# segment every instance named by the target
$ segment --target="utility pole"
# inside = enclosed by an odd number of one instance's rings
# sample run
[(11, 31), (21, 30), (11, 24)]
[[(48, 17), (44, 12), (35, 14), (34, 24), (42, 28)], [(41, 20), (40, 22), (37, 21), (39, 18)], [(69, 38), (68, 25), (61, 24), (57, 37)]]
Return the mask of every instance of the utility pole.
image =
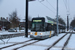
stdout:
[(25, 37), (28, 37), (28, 0), (26, 0), (26, 13), (25, 20), (26, 18), (25, 23)]
[(59, 33), (58, 31), (59, 27), (58, 26), (58, 0), (57, 1), (57, 37)]
[(67, 32), (69, 29), (69, 17), (68, 19), (69, 15), (68, 13), (67, 18)]

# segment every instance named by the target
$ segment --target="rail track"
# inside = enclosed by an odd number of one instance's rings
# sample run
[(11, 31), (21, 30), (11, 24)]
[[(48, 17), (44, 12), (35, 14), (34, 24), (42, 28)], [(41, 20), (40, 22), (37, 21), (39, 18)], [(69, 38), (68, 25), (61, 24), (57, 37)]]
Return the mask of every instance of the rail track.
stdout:
[(71, 33), (64, 44), (62, 48), (62, 50), (64, 50), (65, 46), (67, 45), (72, 34), (73, 33)]
[[(64, 35), (56, 41), (49, 47), (45, 50), (49, 50), (61, 40), (69, 33), (67, 33)], [(68, 43), (72, 34), (71, 32), (69, 36), (67, 39), (62, 48), (62, 50), (64, 50), (64, 49)]]
[(23, 42), (16, 43), (11, 45), (5, 46), (0, 48), (0, 50), (3, 49), (16, 45), (28, 42), (28, 41), (32, 41), (34, 39), (30, 39), (32, 40), (28, 40)]
[[(5, 46), (0, 48), (0, 50), (5, 49), (10, 47), (12, 47), (17, 45), (24, 44), (22, 46), (19, 47), (17, 47), (11, 50), (16, 50), (20, 48), (30, 45), (40, 41), (40, 40), (34, 40), (35, 39), (28, 40), (23, 42), (16, 43), (11, 45)], [(30, 41), (33, 41), (33, 42), (30, 42)], [(33, 40), (34, 40), (34, 41)], [(29, 42), (29, 43), (28, 42)]]
[(15, 50), (16, 50), (29, 45), (33, 44), (40, 41), (39, 39), (38, 41), (30, 42), (32, 43), (24, 44), (25, 45), (12, 49)]
[[(10, 47), (17, 46), (15, 45), (20, 45), (22, 46), (18, 46), (12, 49), (13, 50), (17, 50), (21, 48), (35, 43), (40, 41), (41, 40), (37, 40), (31, 39), (32, 40), (28, 40), (23, 42), (19, 42), (11, 45), (5, 46), (0, 48), (0, 50), (9, 48)], [(65, 50), (66, 46), (68, 43), (72, 34), (73, 33), (67, 33), (64, 35), (56, 41), (51, 45), (49, 46), (51, 47), (47, 46), (49, 47), (45, 50), (49, 50), (53, 47), (60, 41), (68, 34), (70, 34), (65, 42), (64, 43), (62, 48), (61, 46), (61, 50)], [(32, 42), (31, 43), (31, 41), (32, 41)], [(29, 42), (29, 43), (28, 44), (28, 42)], [(21, 45), (22, 44), (24, 45)]]

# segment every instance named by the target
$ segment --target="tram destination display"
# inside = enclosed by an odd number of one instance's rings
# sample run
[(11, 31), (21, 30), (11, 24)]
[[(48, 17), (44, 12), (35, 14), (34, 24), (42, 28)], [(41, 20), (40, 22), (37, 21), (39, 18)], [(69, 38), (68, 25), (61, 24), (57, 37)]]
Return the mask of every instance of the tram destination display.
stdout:
[(33, 22), (42, 22), (42, 20), (33, 20)]

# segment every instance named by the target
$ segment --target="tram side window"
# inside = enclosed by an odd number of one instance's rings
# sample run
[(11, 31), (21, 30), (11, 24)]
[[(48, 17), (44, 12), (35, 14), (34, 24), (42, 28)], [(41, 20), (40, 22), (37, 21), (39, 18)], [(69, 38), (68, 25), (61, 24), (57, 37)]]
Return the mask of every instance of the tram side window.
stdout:
[(34, 28), (34, 24), (32, 24), (32, 28)]
[(54, 30), (54, 25), (52, 25), (52, 30)]
[(57, 26), (55, 23), (54, 28), (54, 30), (58, 29), (56, 28)]
[(51, 24), (49, 24), (49, 30), (50, 32), (53, 28)]
[(47, 32), (48, 30), (48, 24), (46, 23), (44, 23), (44, 28)]
[(46, 31), (50, 31), (55, 29), (54, 28), (51, 24), (47, 23), (46, 27)]
[(46, 31), (50, 31), (50, 24), (47, 24)]
[(47, 28), (48, 30), (46, 31), (50, 31), (55, 29), (54, 26), (55, 25), (50, 24), (49, 23)]
[(34, 31), (35, 29), (35, 25), (36, 24), (32, 23), (32, 28), (30, 29)]
[(48, 25), (47, 24), (46, 31), (49, 31)]

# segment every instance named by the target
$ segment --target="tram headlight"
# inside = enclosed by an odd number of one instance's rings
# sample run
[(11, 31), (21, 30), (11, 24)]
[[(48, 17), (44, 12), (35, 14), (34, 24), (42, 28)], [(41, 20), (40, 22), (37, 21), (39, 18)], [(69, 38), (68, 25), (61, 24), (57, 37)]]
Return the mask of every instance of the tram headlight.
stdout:
[(42, 33), (39, 34), (42, 35)]
[(31, 34), (33, 34), (32, 32)]

